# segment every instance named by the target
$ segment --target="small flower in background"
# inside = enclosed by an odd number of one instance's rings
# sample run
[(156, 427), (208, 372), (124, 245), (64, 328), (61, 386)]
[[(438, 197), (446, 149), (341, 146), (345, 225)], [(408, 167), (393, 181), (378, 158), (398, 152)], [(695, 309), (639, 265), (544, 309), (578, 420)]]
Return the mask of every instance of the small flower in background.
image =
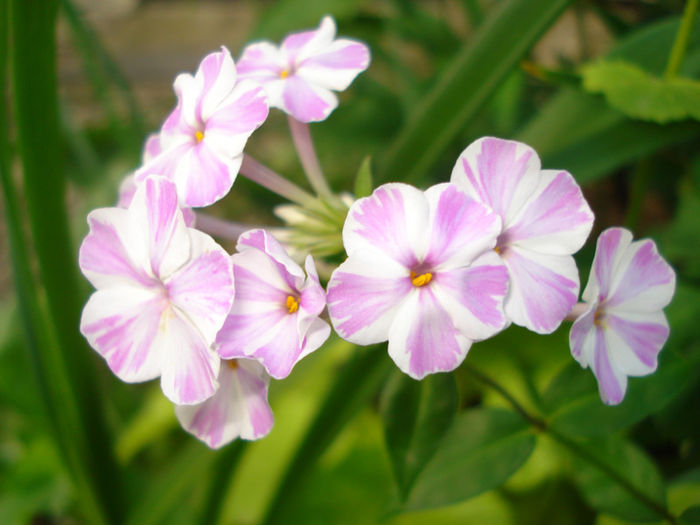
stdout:
[(453, 184), (438, 184), (424, 192), (405, 184), (393, 183), (380, 186), (371, 196), (356, 201), (349, 211), (343, 231), (343, 240), (348, 257), (333, 273), (328, 286), (328, 309), (334, 327), (340, 336), (356, 344), (367, 345), (388, 340), (388, 353), (403, 372), (418, 380), (430, 373), (453, 370), (462, 362), (472, 342), (490, 337), (503, 328), (506, 322), (502, 304), (507, 290), (508, 273), (493, 249), (500, 229), (500, 218)]
[(609, 228), (600, 235), (594, 260), (588, 283), (582, 297), (589, 307), (573, 324), (570, 334), (570, 344), (573, 357), (585, 368), (590, 366), (598, 382), (601, 399), (608, 405), (619, 404), (624, 397), (627, 385), (627, 376), (644, 376), (656, 371), (658, 354), (669, 336), (669, 327), (662, 309), (669, 304), (675, 290), (675, 272), (658, 253), (655, 243), (649, 239), (632, 242), (632, 233), (624, 228)]
[(469, 145), (460, 156), (452, 172), (451, 181), (465, 190), (470, 196), (489, 207), (502, 218), (502, 228), (499, 233), (496, 249), (508, 269), (510, 277), (510, 286), (504, 309), (510, 321), (539, 333), (550, 333), (557, 328), (577, 301), (580, 283), (577, 268), (572, 255), (583, 246), (592, 228), (593, 214), (573, 177), (566, 171), (542, 170), (539, 157), (533, 149), (522, 143), (485, 136)]
[(292, 260), (277, 240), (263, 229), (247, 231), (239, 239), (237, 246), (238, 253), (232, 256), (236, 291), (233, 307), (217, 338), (218, 352), (223, 359), (246, 357), (255, 358), (263, 364), (271, 376), (277, 379), (286, 377), (298, 361), (321, 346), (330, 335), (330, 325), (318, 317), (326, 306), (325, 293), (320, 284), (312, 257), (308, 255), (305, 262), (306, 278), (301, 267)]
[(195, 76), (185, 73), (178, 75), (173, 85), (178, 99), (177, 106), (164, 122), (159, 136), (161, 153), (142, 166), (135, 174), (137, 183), (152, 174), (162, 175), (175, 182), (181, 202), (188, 207), (207, 206), (220, 199), (228, 193), (239, 171), (244, 147), (248, 138), (267, 118), (268, 107), (264, 91), (256, 83), (249, 81), (237, 81), (236, 67), (227, 49), (223, 46), (221, 51), (209, 54), (202, 61)]
[(105, 358), (111, 370), (125, 382), (139, 382), (161, 377), (161, 386), (166, 396), (176, 404), (198, 404), (215, 393), (220, 361), (211, 346), (229, 311), (234, 297), (233, 273), (229, 255), (206, 234), (186, 226), (179, 207), (175, 185), (163, 177), (150, 177), (140, 184), (128, 209), (104, 208), (95, 210), (88, 215), (90, 231), (80, 247), (79, 262), (81, 270), (96, 289), (83, 309), (80, 329), (92, 347)]
[(222, 361), (218, 378), (219, 388), (215, 394), (201, 404), (193, 405), (177, 405), (175, 409), (177, 418), (184, 429), (197, 437), (211, 448), (217, 449), (240, 437), (247, 440), (256, 440), (268, 434), (273, 425), (273, 415), (267, 399), (270, 378), (262, 365), (253, 360), (245, 359), (237, 359), (228, 361)]
[(268, 96), (270, 106), (281, 109), (299, 121), (307, 123), (324, 120), (338, 105), (338, 98), (332, 91), (344, 91), (359, 73), (368, 67), (370, 59), (369, 48), (363, 43), (348, 39), (335, 39), (336, 27), (334, 19), (326, 15), (316, 30), (297, 33), (287, 36), (279, 47), (269, 42), (254, 43), (245, 48), (238, 62), (239, 77), (257, 81), (263, 86)]

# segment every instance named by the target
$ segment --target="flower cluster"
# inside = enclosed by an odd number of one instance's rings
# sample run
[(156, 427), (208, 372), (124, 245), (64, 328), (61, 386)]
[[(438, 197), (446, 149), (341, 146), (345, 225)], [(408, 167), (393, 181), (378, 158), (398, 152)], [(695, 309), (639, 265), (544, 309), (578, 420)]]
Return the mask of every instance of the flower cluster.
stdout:
[[(352, 200), (331, 194), (314, 153), (307, 124), (325, 119), (339, 103), (334, 91), (344, 90), (369, 64), (369, 49), (359, 41), (335, 38), (335, 21), (326, 16), (317, 29), (288, 36), (279, 47), (265, 41), (246, 46), (237, 66), (226, 47), (205, 57), (194, 75), (180, 74), (173, 83), (178, 103), (159, 131), (147, 139), (141, 166), (121, 184), (118, 206), (95, 210), (87, 217), (90, 229), (80, 248), (79, 264), (85, 276), (96, 289), (83, 310), (80, 330), (117, 376), (128, 383), (158, 379), (183, 428), (215, 449), (236, 438), (257, 439), (269, 433), (274, 420), (267, 400), (269, 380), (287, 378), (298, 361), (322, 346), (334, 329), (340, 337), (362, 346), (388, 341), (388, 354), (402, 371), (416, 379), (459, 367), (473, 343), (491, 337), (513, 323), (543, 335), (554, 331), (566, 319), (575, 319), (570, 336), (573, 358), (594, 371), (604, 403), (618, 404), (624, 396), (627, 377), (651, 373), (669, 331), (662, 310), (670, 301), (675, 286), (674, 273), (650, 241), (632, 242), (629, 232), (617, 227), (602, 233), (583, 303), (577, 305), (580, 283), (573, 255), (583, 246), (593, 226), (593, 214), (572, 174), (561, 170), (543, 170), (535, 150), (522, 143), (490, 137), (476, 140), (459, 155), (449, 181), (422, 190), (399, 182), (381, 185), (368, 197)], [(301, 262), (289, 256), (298, 254), (300, 246), (284, 246), (267, 230), (221, 221), (194, 211), (226, 197), (239, 173), (295, 202), (293, 227), (303, 229), (306, 220), (315, 227), (296, 238), (310, 239), (309, 231), (323, 231), (325, 250), (342, 244), (348, 256), (336, 269), (323, 262), (328, 284), (323, 288), (309, 244)], [(287, 112), (298, 153), (316, 198), (243, 153), (247, 139), (266, 120), (269, 106)], [(235, 254), (229, 255), (209, 234), (237, 239)], [(345, 218), (341, 233), (337, 217)]]

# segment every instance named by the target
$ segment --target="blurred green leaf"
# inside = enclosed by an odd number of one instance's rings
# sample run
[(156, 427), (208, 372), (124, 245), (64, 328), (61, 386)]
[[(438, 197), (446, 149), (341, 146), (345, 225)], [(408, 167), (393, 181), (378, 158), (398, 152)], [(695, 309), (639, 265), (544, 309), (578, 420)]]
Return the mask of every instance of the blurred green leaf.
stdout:
[(696, 525), (700, 524), (700, 505), (696, 505), (685, 510), (678, 520), (681, 525)]
[(700, 252), (697, 248), (700, 244), (700, 228), (698, 228), (698, 217), (700, 217), (700, 193), (692, 187), (684, 187), (679, 190), (679, 201), (675, 217), (671, 225), (660, 233), (660, 246), (664, 255), (685, 277), (693, 279), (700, 279)]
[(501, 84), (518, 61), (563, 9), (569, 4), (570, 0), (512, 0), (502, 4), (501, 8), (480, 26), (473, 39), (466, 43), (451, 61), (410, 117), (405, 126), (393, 142), (381, 164), (380, 179), (414, 182), (426, 173), (450, 145), (470, 117), (476, 113)]
[(535, 437), (531, 432), (528, 425), (521, 417), (510, 411), (483, 408), (471, 410), (459, 415), (450, 429), (444, 437), (440, 447), (416, 481), (403, 508), (405, 510), (417, 510), (433, 508), (460, 502), (501, 485), (523, 465), (535, 448)]
[(648, 377), (630, 379), (626, 396), (622, 403), (616, 406), (603, 405), (590, 370), (584, 370), (576, 363), (569, 364), (555, 377), (544, 395), (547, 405), (552, 412), (550, 419), (551, 428), (574, 436), (598, 436), (610, 433), (635, 423), (647, 416), (661, 410), (685, 388), (689, 374), (689, 365), (688, 361), (669, 353), (662, 353), (658, 371)]
[(666, 507), (664, 482), (654, 463), (638, 448), (628, 441), (615, 437), (590, 441), (580, 446), (605, 464), (605, 471), (577, 457), (574, 463), (573, 476), (585, 500), (598, 511), (626, 519), (645, 521), (654, 521), (667, 516)]
[(388, 454), (391, 461), (399, 492), (402, 499), (407, 496), (414, 481), (437, 450), (443, 437), (448, 430), (456, 414), (459, 400), (455, 379), (452, 373), (434, 374), (421, 381), (416, 381), (397, 370), (384, 392), (382, 413), (385, 440)]
[(356, 176), (354, 187), (354, 195), (356, 199), (368, 196), (373, 192), (373, 180), (371, 166), (371, 157), (367, 156), (362, 162)]
[(602, 93), (610, 105), (632, 118), (653, 121), (661, 124), (688, 118), (700, 120), (700, 82), (685, 77), (662, 78), (653, 76), (635, 65), (622, 61), (604, 61), (595, 62), (582, 68), (583, 85), (586, 90), (592, 93)]

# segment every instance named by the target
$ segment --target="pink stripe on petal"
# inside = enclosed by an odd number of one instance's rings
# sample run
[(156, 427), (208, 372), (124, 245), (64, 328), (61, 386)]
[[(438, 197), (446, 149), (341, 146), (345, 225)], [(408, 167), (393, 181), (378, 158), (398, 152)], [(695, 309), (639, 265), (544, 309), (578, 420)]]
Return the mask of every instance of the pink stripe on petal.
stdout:
[(233, 89), (236, 83), (236, 67), (227, 48), (222, 46), (221, 51), (212, 53), (206, 56), (202, 61), (195, 76), (195, 80), (198, 88), (196, 110), (197, 119), (201, 122), (207, 122), (211, 116), (215, 114), (220, 105)]
[(276, 379), (282, 379), (288, 376), (299, 357), (302, 351), (301, 343), (297, 329), (297, 320), (295, 314), (287, 314), (275, 327), (276, 329), (268, 343), (256, 350), (251, 355), (260, 361), (265, 367), (270, 376)]
[(336, 40), (322, 52), (311, 56), (300, 63), (297, 68), (296, 74), (312, 84), (336, 91), (342, 91), (346, 89), (359, 73), (363, 71), (368, 67), (370, 58), (369, 49), (364, 44), (348, 40)]
[(280, 73), (286, 67), (286, 63), (277, 47), (268, 42), (260, 42), (249, 45), (244, 49), (240, 58), (237, 63), (238, 74), (240, 79), (249, 78), (259, 81), (263, 81), (280, 77)]
[(253, 354), (256, 350), (269, 342), (277, 330), (277, 325), (285, 320), (288, 314), (282, 307), (266, 310), (260, 309), (253, 311), (248, 311), (245, 304), (235, 302), (232, 311), (217, 335), (217, 352), (224, 359), (249, 356)]
[(197, 327), (208, 343), (212, 343), (230, 311), (234, 297), (234, 285), (232, 263), (228, 254), (207, 235), (199, 231), (191, 229), (192, 249), (190, 261), (170, 278), (166, 287), (172, 304), (178, 307)]
[[(245, 81), (236, 85), (232, 92), (223, 101), (206, 122), (205, 136), (213, 131), (228, 135), (244, 134), (248, 136), (264, 122), (268, 114), (268, 105), (264, 90), (251, 81)], [(242, 153), (242, 147), (237, 151), (227, 151), (232, 156)]]
[(336, 95), (327, 89), (319, 86), (312, 85), (298, 76), (292, 75), (286, 79), (282, 94), (282, 100), (284, 104), (283, 110), (301, 122), (305, 123), (323, 121), (338, 106), (338, 100)]
[(412, 293), (402, 306), (396, 316), (389, 332), (388, 353), (402, 371), (415, 379), (421, 379), (429, 374), (454, 370), (465, 358), (471, 342), (455, 328), (447, 312), (438, 302), (429, 287), (425, 287)]
[(494, 248), (501, 226), (500, 218), (484, 206), (473, 199), (455, 185), (447, 183), (433, 186), (425, 192), (430, 208), (430, 244), (424, 260), (425, 266), (435, 269), (449, 269), (469, 264), (477, 257), (486, 251)]
[(584, 300), (590, 302), (596, 300), (605, 300), (609, 294), (613, 273), (622, 255), (632, 241), (632, 233), (622, 228), (610, 228), (601, 233), (597, 241), (596, 251), (588, 283), (583, 295)]
[(590, 358), (587, 346), (591, 341), (590, 338), (595, 329), (594, 324), (597, 306), (597, 303), (590, 305), (589, 309), (580, 316), (573, 322), (569, 337), (569, 341), (572, 355), (585, 369), (590, 363)]
[(174, 179), (176, 183), (182, 200), (187, 207), (201, 207), (210, 205), (225, 196), (229, 191), (238, 173), (242, 159), (242, 157), (228, 158), (211, 149), (205, 140), (186, 152), (179, 160)]
[(577, 302), (579, 288), (578, 271), (572, 256), (543, 255), (520, 248), (511, 248), (502, 256), (511, 277), (510, 289), (505, 305), (506, 314), (515, 323), (538, 333), (550, 333), (556, 329)]
[(611, 363), (604, 330), (598, 328), (595, 332), (595, 340), (594, 359), (592, 365), (593, 370), (598, 381), (599, 390), (601, 398), (605, 404), (612, 405), (616, 405), (620, 403), (624, 397), (627, 384), (627, 379), (625, 375), (618, 372), (614, 369), (614, 365)]
[(274, 236), (266, 230), (260, 229), (246, 231), (239, 237), (236, 248), (239, 252), (243, 252), (250, 248), (256, 249), (264, 252), (275, 265), (280, 276), (285, 280), (290, 291), (299, 291), (304, 282), (304, 273), (300, 266), (289, 256), (284, 248)]
[[(644, 367), (642, 374), (646, 375), (656, 369), (658, 355), (669, 336), (669, 325), (653, 322), (646, 322), (639, 320), (626, 319), (613, 314), (608, 314), (605, 318), (608, 328), (621, 338), (636, 358)], [(633, 364), (627, 367), (621, 351), (616, 353), (616, 361), (621, 365), (624, 372), (629, 375), (641, 375), (630, 370), (639, 368)], [(662, 312), (656, 315), (663, 317)], [(613, 348), (612, 352), (618, 350)]]

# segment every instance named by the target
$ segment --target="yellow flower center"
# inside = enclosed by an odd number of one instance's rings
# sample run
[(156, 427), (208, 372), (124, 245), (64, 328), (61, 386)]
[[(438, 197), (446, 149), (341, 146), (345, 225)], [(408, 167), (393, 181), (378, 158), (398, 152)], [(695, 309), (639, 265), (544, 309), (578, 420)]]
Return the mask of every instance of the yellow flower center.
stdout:
[(595, 311), (594, 318), (594, 323), (596, 326), (600, 326), (602, 327), (604, 322), (603, 315), (599, 309)]
[(494, 251), (498, 254), (500, 255), (502, 252), (501, 248), (499, 246), (495, 246), (497, 247), (494, 247)]
[(286, 305), (288, 313), (291, 314), (297, 312), (297, 311), (299, 307), (299, 302), (294, 296), (290, 295), (288, 295), (286, 301)]
[(413, 271), (411, 271), (410, 275), (413, 286), (420, 287), (427, 285), (432, 279), (432, 273), (428, 272), (418, 275)]
[(198, 143), (200, 143), (203, 139), (204, 137), (204, 133), (202, 131), (198, 130), (197, 130), (195, 134), (195, 138), (197, 142)]
[(233, 370), (237, 369), (239, 365), (237, 360), (233, 359), (235, 360), (231, 360), (227, 361), (227, 365)]
[(289, 75), (289, 71), (286, 69), (285, 69), (280, 72), (280, 78), (284, 79), (288, 77)]

